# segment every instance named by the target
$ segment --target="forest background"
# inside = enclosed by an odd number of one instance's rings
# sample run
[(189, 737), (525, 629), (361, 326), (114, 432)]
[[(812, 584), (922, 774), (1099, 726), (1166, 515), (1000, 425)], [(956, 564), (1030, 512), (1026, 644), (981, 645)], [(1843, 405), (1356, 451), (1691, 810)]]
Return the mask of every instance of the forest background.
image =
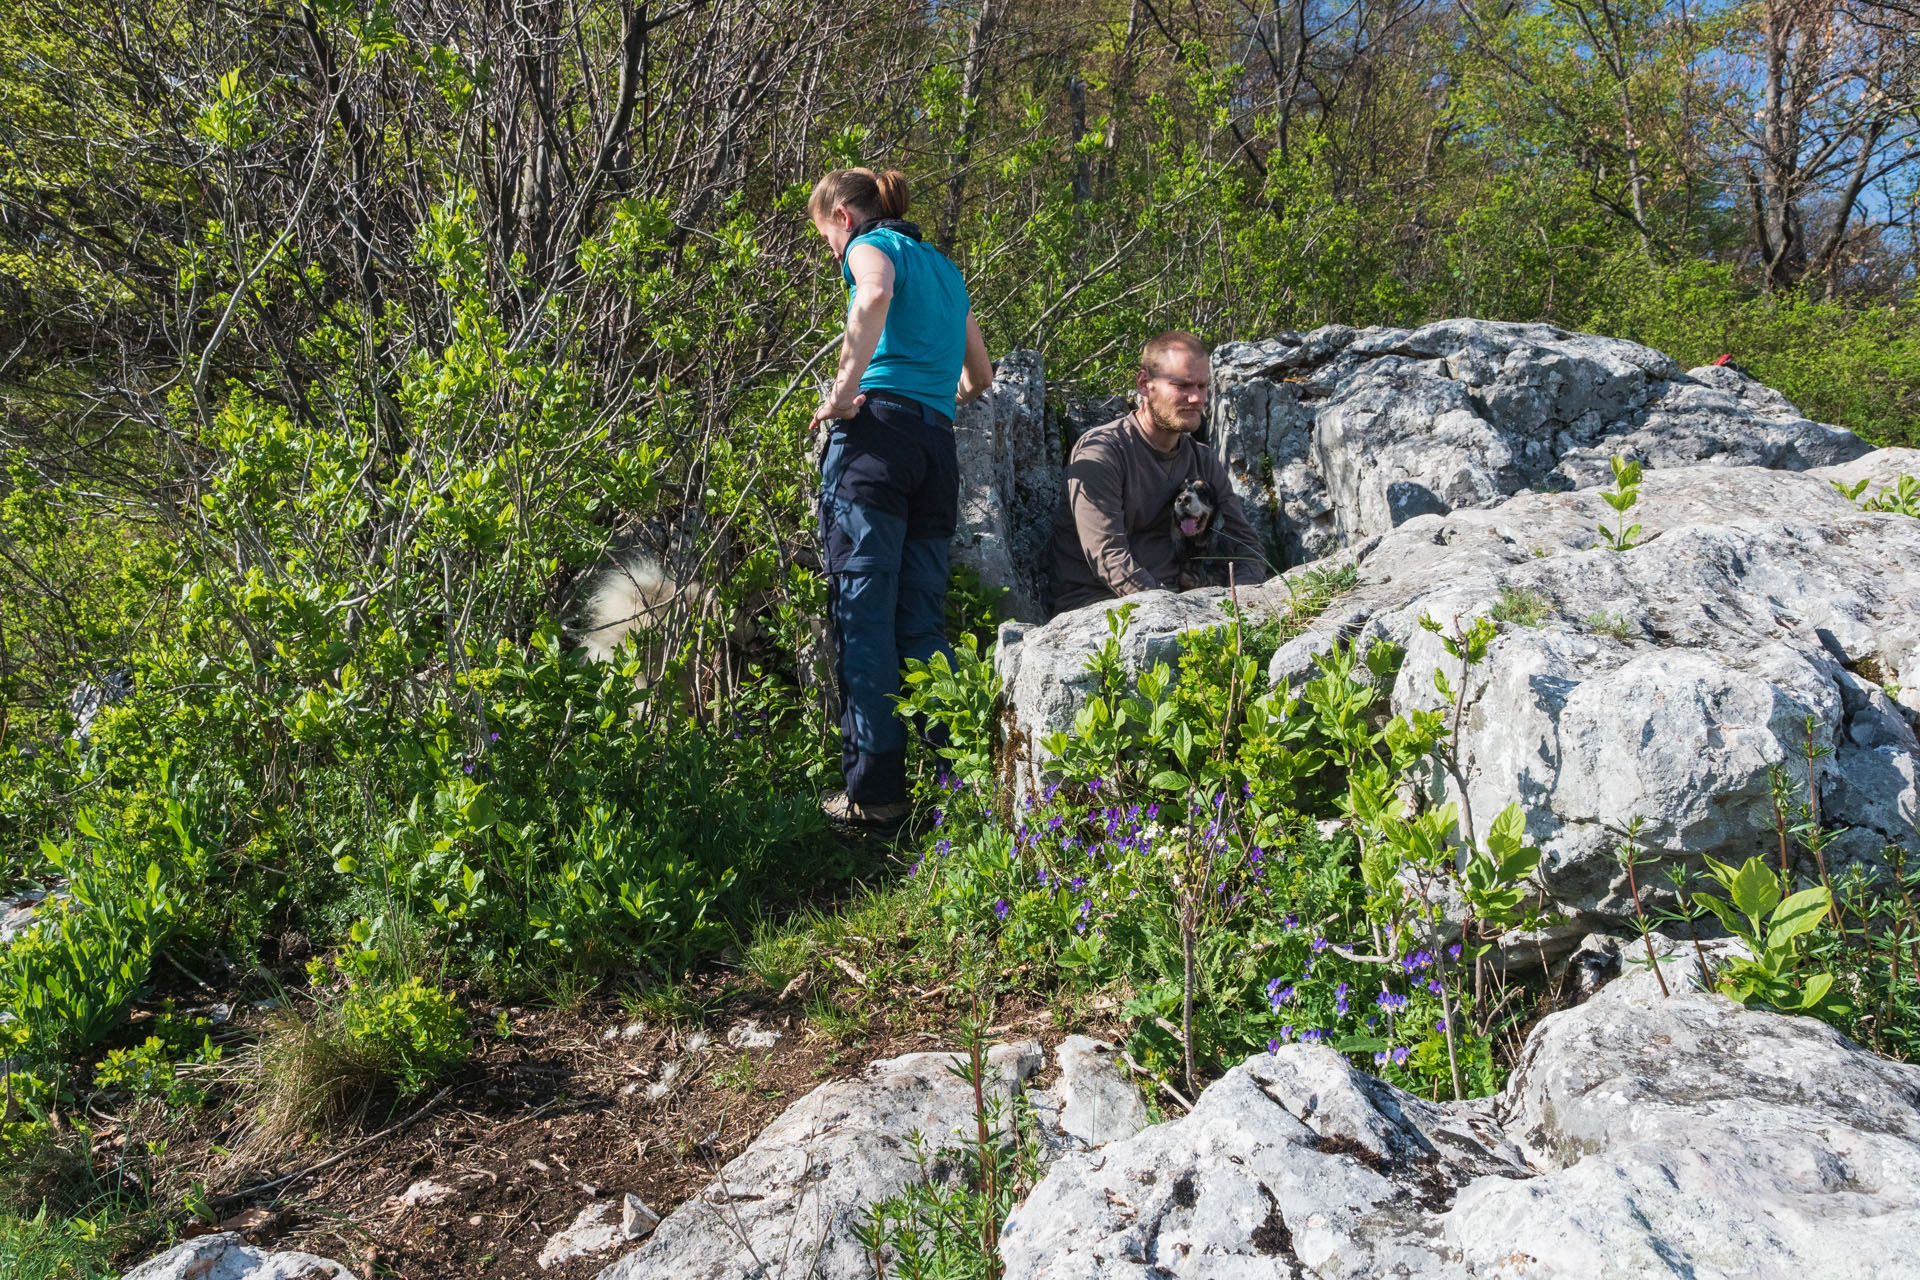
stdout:
[[(389, 1052), (388, 1075), (423, 1080), (454, 990), (582, 992), (611, 976), (683, 970), (743, 929), (863, 870), (812, 808), (832, 769), (813, 671), (823, 589), (813, 556), (805, 425), (844, 315), (841, 279), (804, 215), (810, 184), (828, 167), (871, 162), (909, 173), (917, 221), (963, 268), (991, 351), (1039, 348), (1055, 402), (1124, 389), (1141, 339), (1175, 325), (1220, 342), (1333, 323), (1409, 325), (1450, 316), (1543, 321), (1647, 342), (1690, 366), (1726, 353), (1810, 414), (1884, 444), (1919, 444), (1920, 8), (1903, 0), (1686, 4), (1655, 0), (1083, 0), (805, 4), (752, 0), (227, 4), (201, 0), (0, 0), (0, 889), (61, 883), (77, 906), (0, 957), (18, 1095), (44, 1140), (164, 972), (312, 986)], [(620, 540), (643, 540), (718, 600), (683, 600), (660, 642), (605, 670), (575, 659), (563, 631), (580, 574)], [(991, 603), (968, 594), (959, 626), (979, 624)], [(636, 674), (654, 691), (629, 723)]]

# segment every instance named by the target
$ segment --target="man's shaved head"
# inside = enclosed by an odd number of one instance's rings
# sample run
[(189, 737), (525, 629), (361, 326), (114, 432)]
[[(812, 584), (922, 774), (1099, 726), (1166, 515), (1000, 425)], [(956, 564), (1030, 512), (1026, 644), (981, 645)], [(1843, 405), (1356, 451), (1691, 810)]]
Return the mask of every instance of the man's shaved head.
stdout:
[(1210, 360), (1210, 353), (1206, 343), (1197, 336), (1187, 331), (1169, 330), (1154, 336), (1143, 346), (1140, 357), (1140, 370), (1151, 376), (1162, 373), (1168, 356), (1175, 352), (1189, 353), (1204, 361)]
[(1182, 331), (1167, 331), (1145, 343), (1136, 380), (1137, 411), (1142, 426), (1148, 433), (1149, 444), (1163, 450), (1177, 446), (1180, 437), (1198, 430), (1203, 423), (1210, 382), (1210, 358), (1206, 345), (1195, 335)]

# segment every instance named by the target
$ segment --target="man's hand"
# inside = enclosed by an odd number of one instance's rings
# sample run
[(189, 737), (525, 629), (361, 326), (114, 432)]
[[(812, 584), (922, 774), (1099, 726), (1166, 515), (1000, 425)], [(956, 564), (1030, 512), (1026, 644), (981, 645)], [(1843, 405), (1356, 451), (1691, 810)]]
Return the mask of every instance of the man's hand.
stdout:
[(828, 398), (813, 413), (809, 429), (818, 430), (822, 423), (832, 420), (843, 420), (853, 418), (866, 401), (865, 394), (851, 394), (836, 387)]

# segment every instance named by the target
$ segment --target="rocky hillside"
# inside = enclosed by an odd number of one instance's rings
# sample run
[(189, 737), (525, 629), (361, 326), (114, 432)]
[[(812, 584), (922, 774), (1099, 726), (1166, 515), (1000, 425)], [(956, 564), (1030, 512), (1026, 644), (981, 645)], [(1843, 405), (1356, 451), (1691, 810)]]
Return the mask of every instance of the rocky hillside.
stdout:
[[(604, 1280), (854, 1280), (895, 1274), (897, 1244), (875, 1246), (868, 1210), (922, 1189), (960, 1186), (973, 1153), (1019, 1140), (1029, 1162), (1022, 1195), (984, 1225), (1010, 1280), (1555, 1277), (1874, 1277), (1908, 1275), (1920, 1225), (1920, 1069), (1872, 1054), (1824, 1022), (1742, 1005), (1713, 990), (1703, 966), (1745, 954), (1737, 941), (1626, 937), (1638, 909), (1661, 905), (1657, 865), (1630, 886), (1616, 850), (1629, 823), (1651, 862), (1688, 869), (1783, 850), (1777, 765), (1809, 767), (1829, 872), (1882, 874), (1892, 849), (1920, 849), (1920, 523), (1897, 497), (1901, 475), (1920, 475), (1920, 451), (1870, 450), (1847, 432), (1806, 420), (1768, 389), (1726, 368), (1681, 372), (1656, 351), (1546, 328), (1455, 321), (1410, 332), (1331, 329), (1222, 350), (1213, 434), (1274, 544), (1303, 563), (1237, 598), (1248, 620), (1296, 619), (1265, 673), (1273, 689), (1298, 687), (1335, 648), (1389, 641), (1404, 650), (1385, 713), (1438, 709), (1437, 668), (1461, 694), (1451, 770), (1430, 761), (1408, 787), (1481, 817), (1518, 805), (1555, 923), (1501, 940), (1511, 970), (1578, 974), (1581, 1000), (1552, 998), (1512, 1033), (1504, 1087), (1487, 1099), (1435, 1103), (1366, 1073), (1318, 1032), (1233, 1060), (1191, 1101), (1113, 1042), (1077, 1035), (987, 1048), (975, 1090), (966, 1053), (895, 1053), (800, 1096), (661, 1220), (638, 1201), (590, 1197), (571, 1226), (508, 1243), (545, 1272)], [(1059, 421), (1047, 415), (1038, 357), (1004, 360), (997, 391), (960, 420), (969, 485), (955, 554), (1036, 618), (1047, 594), (1039, 559), (1058, 478)], [(1004, 777), (1030, 796), (1049, 778), (1042, 738), (1070, 726), (1088, 691), (1087, 661), (1111, 634), (1102, 606), (1002, 628), (997, 663), (1006, 688)], [(127, 1280), (354, 1278), (353, 1268), (222, 1234), (194, 1239), (131, 1273)], [(1222, 622), (1222, 590), (1140, 595), (1119, 652), (1132, 671), (1177, 660), (1186, 636)], [(1349, 583), (1319, 615), (1298, 623), (1294, 595), (1337, 566)], [(1465, 671), (1443, 642), (1485, 618), (1485, 653)], [(1353, 957), (1412, 972), (1432, 957)], [(1160, 1124), (1136, 1086), (1157, 1079)], [(836, 954), (835, 967), (864, 987), (869, 976)]]
[[(1681, 374), (1664, 356), (1632, 344), (1536, 327), (1453, 321), (1410, 332), (1330, 330), (1222, 349), (1216, 437), (1283, 546), (1323, 556), (1239, 597), (1253, 619), (1283, 615), (1298, 576), (1334, 562), (1356, 566), (1359, 584), (1273, 658), (1271, 680), (1296, 683), (1313, 673), (1312, 657), (1337, 644), (1385, 639), (1407, 647), (1391, 710), (1438, 706), (1433, 670), (1459, 671), (1421, 621), (1497, 620), (1499, 634), (1469, 678), (1459, 746), (1465, 800), (1482, 816), (1518, 802), (1545, 857), (1541, 875), (1567, 920), (1545, 941), (1552, 949), (1630, 914), (1625, 878), (1612, 857), (1619, 829), (1638, 816), (1655, 858), (1698, 865), (1701, 855), (1738, 860), (1776, 840), (1769, 768), (1813, 750), (1821, 812), (1846, 830), (1828, 851), (1836, 866), (1875, 865), (1888, 842), (1920, 850), (1920, 522), (1901, 512), (1862, 510), (1838, 485), (1869, 502), (1904, 474), (1920, 474), (1920, 450), (1871, 450), (1848, 432), (1807, 421), (1769, 389), (1721, 367)], [(1045, 774), (1043, 737), (1070, 724), (1084, 690), (1086, 660), (1108, 636), (1104, 607), (1093, 606), (1040, 625), (1008, 624), (999, 649), (1023, 788)], [(1142, 594), (1122, 650), (1135, 670), (1176, 658), (1182, 632), (1220, 622), (1220, 591)], [(1606, 502), (1614, 455), (1645, 461), (1636, 503), (1620, 516)], [(1601, 530), (1637, 527), (1630, 549), (1615, 551)], [(1435, 798), (1463, 798), (1459, 781), (1434, 777)]]

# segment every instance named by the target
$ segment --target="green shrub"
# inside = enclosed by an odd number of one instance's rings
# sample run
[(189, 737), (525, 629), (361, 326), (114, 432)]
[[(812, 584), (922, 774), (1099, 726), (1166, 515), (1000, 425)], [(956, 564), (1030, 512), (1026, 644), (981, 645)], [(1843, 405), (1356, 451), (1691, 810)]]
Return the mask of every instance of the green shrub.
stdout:
[(34, 1055), (55, 1056), (92, 1046), (108, 1034), (147, 984), (154, 952), (205, 916), (207, 797), (192, 786), (178, 786), (164, 768), (158, 781), (165, 791), (134, 813), (81, 812), (77, 817), (78, 836), (64, 841), (44, 840), (41, 847), (46, 874), (63, 882), (61, 893), (48, 897), (27, 934), (0, 954), (0, 998), (27, 1033), (25, 1048)]
[(339, 1010), (340, 1024), (346, 1035), (364, 1051), (370, 1061), (394, 1081), (402, 1097), (413, 1097), (457, 1068), (467, 1058), (466, 1017), (448, 993), (412, 977), (392, 987), (357, 985), (350, 989)]
[(1911, 303), (1865, 307), (1798, 294), (1770, 297), (1757, 294), (1724, 265), (1693, 261), (1654, 275), (1628, 261), (1605, 290), (1599, 290), (1576, 326), (1638, 341), (1672, 355), (1683, 368), (1706, 364), (1724, 353), (1814, 419), (1843, 426), (1882, 447), (1920, 445), (1920, 310)]
[[(1417, 1092), (1490, 1091), (1499, 1085), (1491, 1039), (1516, 1013), (1497, 999), (1478, 961), (1487, 936), (1520, 921), (1521, 886), (1538, 863), (1516, 809), (1473, 838), (1449, 805), (1409, 815), (1393, 797), (1399, 781), (1427, 768), (1446, 738), (1437, 712), (1388, 719), (1382, 707), (1402, 657), (1393, 645), (1323, 656), (1318, 676), (1296, 691), (1265, 689), (1258, 670), (1280, 633), (1269, 630), (1253, 652), (1236, 623), (1184, 637), (1178, 679), (1164, 664), (1130, 677), (1118, 653), (1130, 609), (1112, 611), (1112, 637), (1089, 663), (1089, 694), (1071, 729), (1044, 743), (1059, 778), (1003, 824), (989, 760), (978, 745), (980, 707), (992, 707), (992, 669), (965, 654), (958, 671), (927, 669), (907, 702), (911, 712), (955, 720), (954, 775), (942, 780), (942, 830), (913, 873), (926, 909), (956, 940), (981, 937), (1007, 967), (1028, 967), (1069, 985), (1130, 990), (1131, 1054), (1150, 1070), (1202, 1078), (1247, 1053), (1293, 1041), (1325, 1042)], [(1444, 882), (1473, 906), (1475, 928), (1449, 948), (1439, 932), (1437, 887)], [(1492, 627), (1483, 624), (1456, 641), (1482, 662)], [(1314, 609), (1331, 597), (1331, 588), (1312, 595)]]

